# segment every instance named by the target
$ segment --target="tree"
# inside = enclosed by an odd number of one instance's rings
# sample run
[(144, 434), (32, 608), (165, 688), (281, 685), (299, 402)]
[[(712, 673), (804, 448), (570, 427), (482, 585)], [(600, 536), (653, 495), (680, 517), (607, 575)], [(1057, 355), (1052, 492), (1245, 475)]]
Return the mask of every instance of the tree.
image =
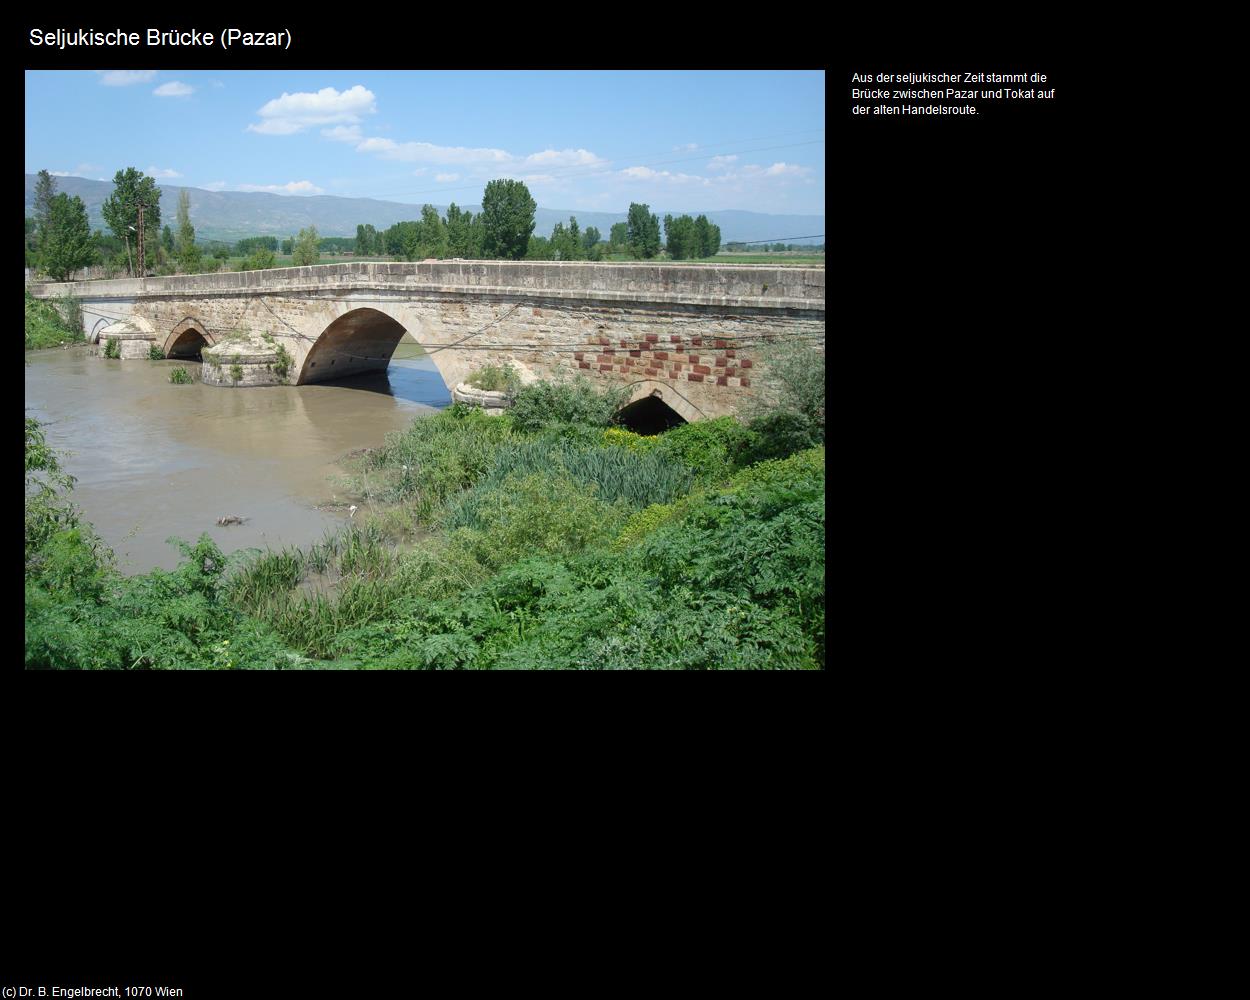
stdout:
[(319, 260), (319, 252), (318, 247), (319, 239), (315, 226), (300, 231), (295, 240), (293, 251), (293, 265), (302, 266), (314, 264)]
[(601, 239), (600, 231), (595, 227), (587, 227), (582, 237), (582, 244), (583, 248), (588, 254), (592, 252)]
[(562, 223), (557, 223), (553, 229), (550, 241), (551, 259), (558, 260), (576, 260), (584, 258), (584, 250), (582, 245), (580, 231), (575, 217), (571, 217), (569, 228), (565, 228)]
[[(145, 206), (144, 217), (145, 233), (157, 234), (160, 230), (160, 211), (159, 204), (161, 192), (154, 179), (131, 167), (116, 172), (114, 180), (114, 192), (103, 202), (102, 211), (104, 219), (116, 237), (129, 246), (133, 235), (131, 227), (138, 230), (139, 204)], [(145, 256), (154, 261), (158, 239), (149, 239), (145, 237)], [(135, 262), (135, 267), (139, 267), (140, 262)]]
[(47, 222), (40, 241), (40, 266), (49, 276), (58, 281), (68, 280), (78, 269), (88, 266), (95, 258), (95, 245), (89, 226), (85, 205), (80, 198), (60, 194), (51, 198), (47, 211)]
[(627, 221), (627, 242), (631, 253), (638, 259), (652, 259), (660, 250), (660, 229), (658, 217), (650, 213), (649, 205), (632, 203), (629, 209)]
[(448, 256), (455, 258), (472, 258), (473, 215), (469, 212), (463, 211), (453, 202), (449, 205), (446, 220), (446, 226), (448, 241)]
[(46, 225), (49, 220), (51, 201), (56, 194), (56, 183), (47, 170), (42, 170), (38, 173), (35, 191), (34, 218), (37, 225)]
[(673, 260), (690, 259), (701, 255), (695, 220), (688, 215), (683, 215), (674, 220), (672, 216), (666, 216), (664, 221), (666, 237), (666, 251)]
[(518, 260), (526, 255), (535, 224), (536, 204), (524, 182), (499, 179), (487, 183), (483, 196), (481, 217), (484, 225), (483, 252), (486, 257)]
[(420, 224), (420, 240), (418, 250), (421, 259), (432, 257), (441, 259), (448, 256), (448, 236), (445, 225), (433, 206), (426, 204), (422, 210), (422, 218)]
[(188, 190), (182, 189), (179, 195), (179, 201), (176, 216), (179, 229), (176, 241), (176, 252), (181, 270), (186, 273), (195, 273), (199, 268), (201, 253), (195, 242), (195, 231), (189, 220), (190, 198)]
[(720, 227), (711, 224), (705, 215), (700, 215), (694, 221), (698, 244), (697, 253), (700, 257), (712, 257), (718, 252), (720, 245)]
[(617, 253), (625, 248), (628, 242), (628, 230), (627, 223), (623, 222), (612, 225), (610, 231), (610, 245)]

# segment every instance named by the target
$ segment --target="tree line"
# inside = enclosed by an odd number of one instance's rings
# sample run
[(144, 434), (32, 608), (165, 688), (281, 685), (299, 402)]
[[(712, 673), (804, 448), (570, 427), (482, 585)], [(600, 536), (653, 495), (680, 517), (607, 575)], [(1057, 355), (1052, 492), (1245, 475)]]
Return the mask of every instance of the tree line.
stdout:
[[(496, 179), (486, 184), (480, 211), (475, 214), (451, 203), (444, 217), (431, 205), (423, 205), (420, 219), (401, 221), (381, 231), (370, 224), (357, 225), (356, 237), (320, 237), (313, 226), (281, 241), (275, 236), (248, 237), (231, 245), (217, 240), (203, 247), (197, 243), (190, 219), (190, 193), (182, 189), (176, 213), (176, 228), (161, 227), (160, 190), (154, 179), (131, 167), (116, 173), (113, 192), (102, 207), (111, 233), (91, 233), (82, 199), (55, 193), (55, 179), (41, 170), (36, 187), (34, 218), (26, 220), (27, 265), (62, 281), (78, 270), (98, 263), (135, 273), (171, 274), (215, 270), (233, 253), (243, 258), (239, 270), (277, 267), (277, 251), (290, 255), (295, 266), (317, 263), (321, 253), (400, 257), (409, 261), (435, 258), (596, 261), (627, 255), (635, 259), (654, 259), (663, 251), (673, 260), (713, 257), (721, 247), (721, 230), (704, 216), (665, 216), (663, 244), (659, 220), (646, 204), (631, 203), (626, 221), (612, 226), (607, 241), (595, 226), (582, 230), (575, 217), (555, 224), (550, 237), (534, 236), (536, 203), (523, 181)], [(137, 261), (141, 205), (145, 237), (144, 262)]]

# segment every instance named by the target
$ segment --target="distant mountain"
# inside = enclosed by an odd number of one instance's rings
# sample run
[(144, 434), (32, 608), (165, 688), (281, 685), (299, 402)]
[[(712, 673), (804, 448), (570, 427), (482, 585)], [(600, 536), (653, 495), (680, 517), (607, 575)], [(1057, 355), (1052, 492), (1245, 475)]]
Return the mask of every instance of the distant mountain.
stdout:
[[(187, 187), (191, 200), (190, 217), (199, 239), (232, 241), (256, 235), (293, 236), (301, 229), (314, 225), (322, 236), (355, 236), (357, 224), (373, 224), (379, 231), (401, 221), (420, 219), (421, 205), (332, 196), (285, 196), (268, 193), (216, 192)], [(733, 210), (704, 212), (689, 211), (691, 215), (706, 214), (711, 222), (721, 227), (722, 243), (761, 240), (814, 244), (824, 242), (824, 216), (776, 215)], [(626, 221), (626, 212), (610, 213), (538, 207), (536, 214), (535, 235), (549, 236), (555, 224), (575, 215), (582, 230), (596, 226), (606, 240), (613, 224)], [(107, 229), (100, 208), (113, 189), (112, 182), (73, 177), (55, 177), (58, 192), (81, 197), (87, 208), (92, 229)], [(161, 222), (172, 226), (181, 186), (161, 185)], [(25, 174), (25, 214), (33, 215), (36, 175)], [(480, 205), (460, 205), (476, 214)], [(447, 205), (434, 205), (445, 216)]]

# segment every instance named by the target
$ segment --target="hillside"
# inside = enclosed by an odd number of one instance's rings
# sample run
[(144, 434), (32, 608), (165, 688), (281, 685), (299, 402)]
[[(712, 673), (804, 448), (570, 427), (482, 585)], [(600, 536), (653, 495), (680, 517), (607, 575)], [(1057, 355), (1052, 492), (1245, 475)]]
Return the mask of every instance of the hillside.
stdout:
[[(401, 221), (419, 218), (422, 205), (332, 196), (285, 196), (268, 193), (216, 192), (187, 187), (191, 200), (191, 220), (200, 239), (235, 240), (256, 235), (290, 236), (311, 225), (323, 236), (355, 236), (357, 224), (371, 224), (381, 230)], [(682, 210), (692, 215), (706, 214), (711, 222), (721, 227), (722, 242), (768, 240), (815, 244), (824, 242), (824, 216), (778, 215), (731, 210), (719, 211)], [(612, 224), (626, 221), (626, 210), (610, 213), (538, 207), (534, 234), (548, 237), (555, 224), (575, 215), (582, 230), (592, 226), (598, 228), (606, 240)], [(82, 198), (86, 205), (92, 229), (106, 229), (100, 208), (113, 189), (112, 183), (76, 177), (56, 177), (57, 191)], [(161, 189), (162, 224), (171, 223), (182, 187), (166, 184)], [(25, 174), (25, 215), (32, 216), (36, 175)], [(476, 214), (480, 205), (460, 205)], [(820, 238), (801, 240), (791, 239), (800, 236), (815, 236)], [(444, 215), (447, 205), (434, 205)]]

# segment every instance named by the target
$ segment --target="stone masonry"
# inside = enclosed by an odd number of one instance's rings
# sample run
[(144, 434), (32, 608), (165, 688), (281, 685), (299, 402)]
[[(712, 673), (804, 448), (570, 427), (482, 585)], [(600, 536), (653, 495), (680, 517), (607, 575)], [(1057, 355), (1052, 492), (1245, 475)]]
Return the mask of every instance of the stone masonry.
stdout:
[(757, 348), (770, 342), (795, 338), (824, 351), (824, 269), (664, 264), (593, 264), (571, 262), (434, 261), (422, 263), (347, 263), (251, 272), (35, 285), (31, 293), (44, 298), (71, 294), (83, 301), (84, 325), (124, 319), (151, 329), (164, 352), (216, 344), (234, 334), (267, 335), (292, 356), (291, 384), (306, 384), (384, 368), (405, 330), (425, 348), (448, 386), (455, 386), (485, 364), (519, 363), (537, 378), (579, 373), (599, 381), (629, 384), (634, 400), (655, 394), (688, 421), (734, 413), (767, 383)]

